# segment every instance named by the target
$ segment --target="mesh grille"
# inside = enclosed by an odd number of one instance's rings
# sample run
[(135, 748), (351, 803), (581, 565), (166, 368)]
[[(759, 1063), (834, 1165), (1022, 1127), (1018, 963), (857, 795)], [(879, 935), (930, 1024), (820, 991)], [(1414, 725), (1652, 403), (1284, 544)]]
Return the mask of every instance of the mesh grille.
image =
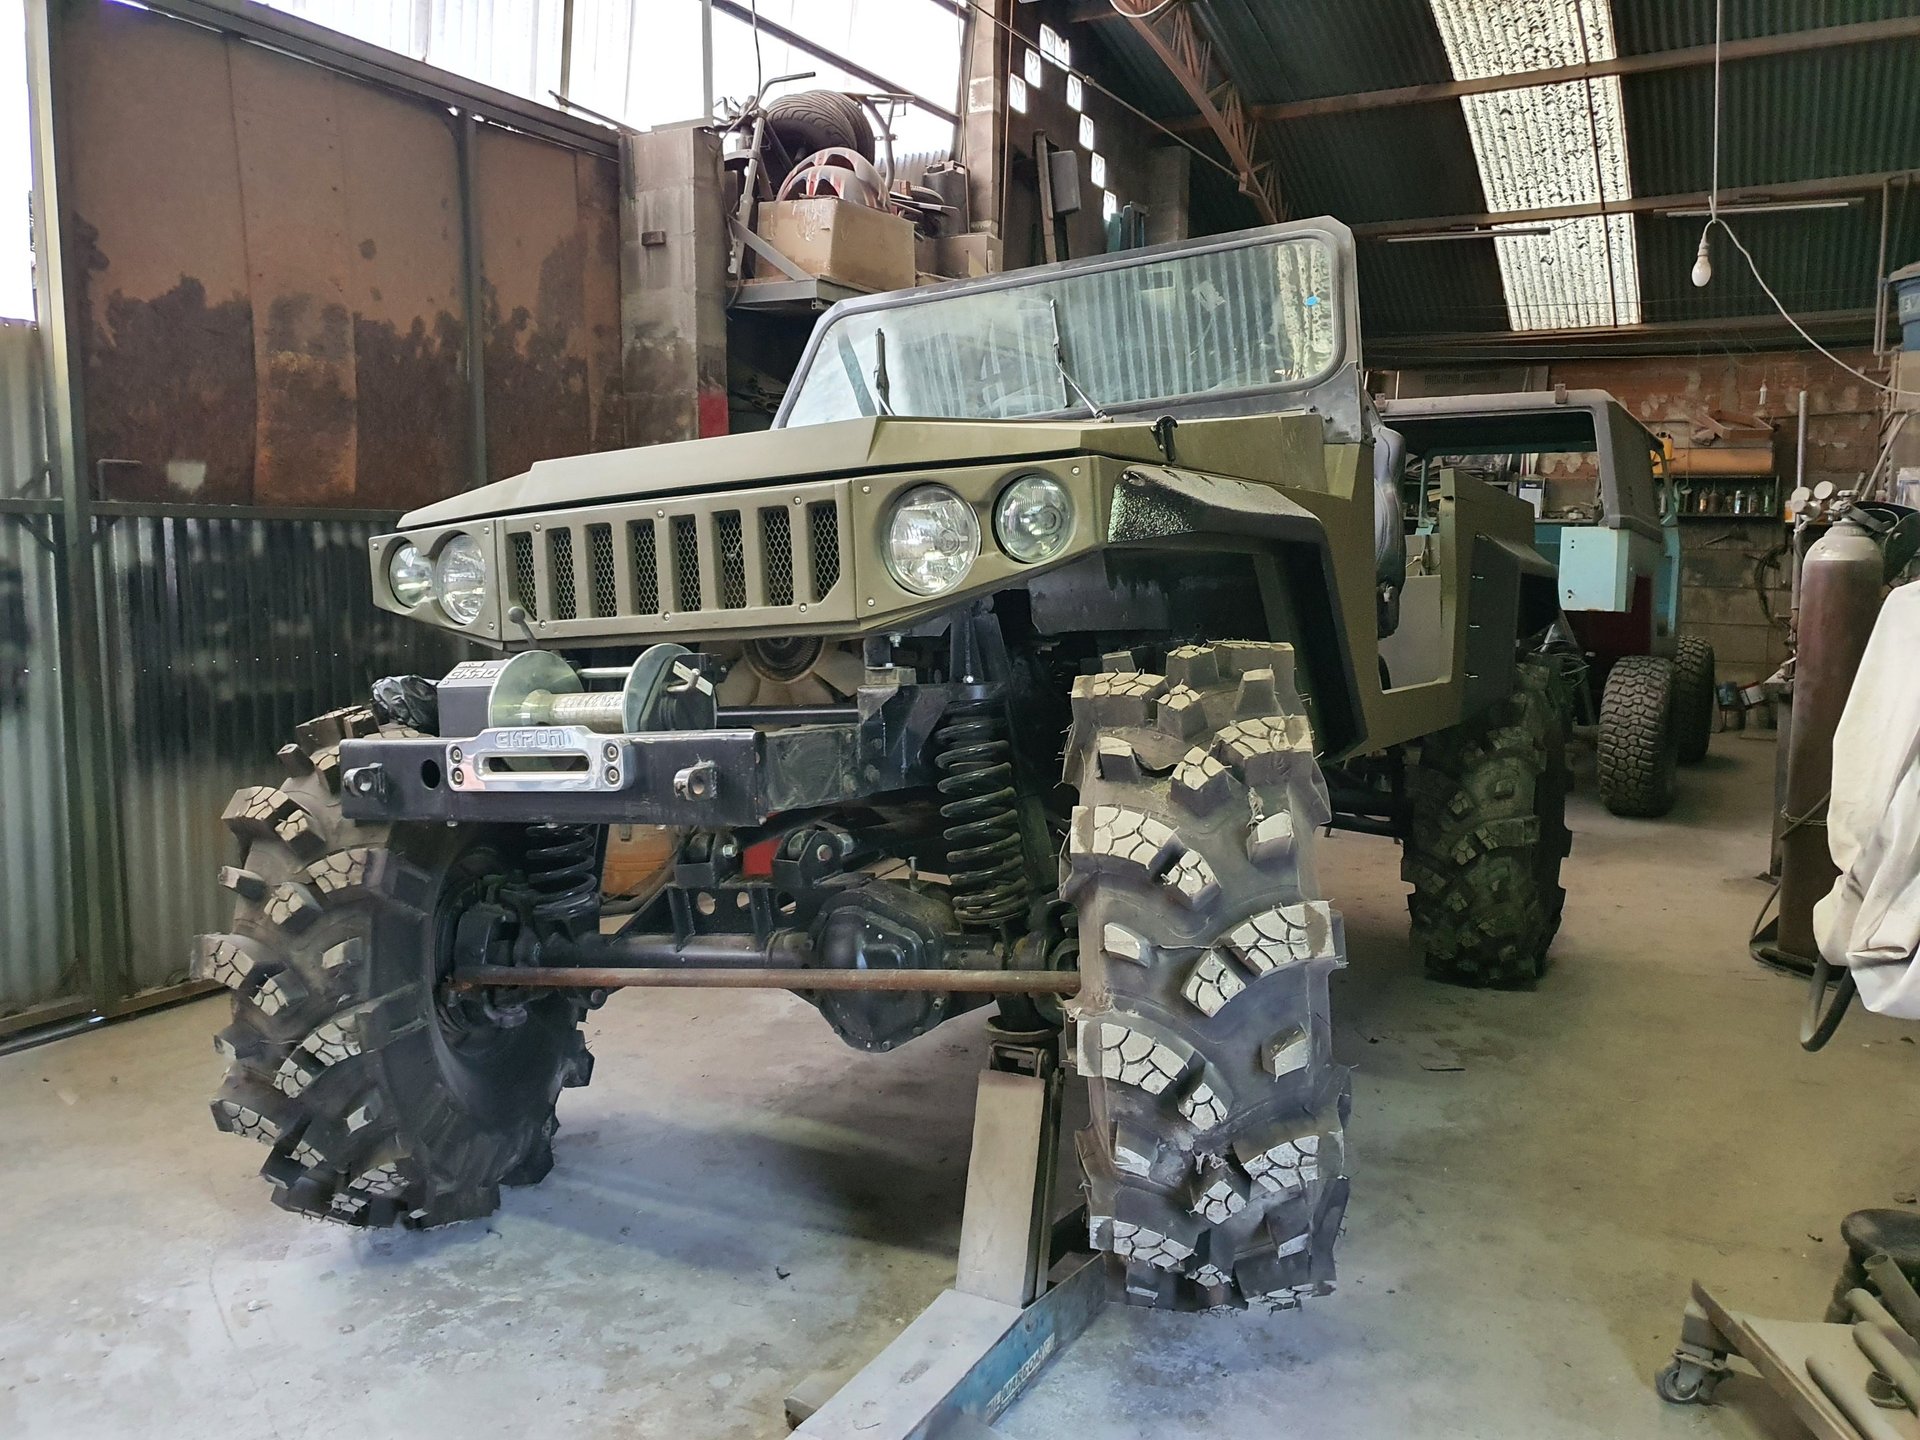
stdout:
[(671, 518), (674, 585), (677, 608), (682, 611), (698, 611), (703, 607), (699, 571), (699, 550), (696, 518), (692, 516), (675, 516)]
[(532, 537), (530, 533), (520, 532), (509, 535), (510, 559), (510, 585), (512, 601), (523, 609), (530, 619), (538, 620), (537, 587)]
[(807, 508), (813, 568), (813, 601), (820, 601), (832, 590), (840, 576), (840, 547), (837, 519), (837, 502), (829, 501), (811, 503)]
[(592, 614), (597, 618), (612, 617), (618, 614), (618, 596), (611, 524), (593, 524), (586, 527), (591, 583)]
[(724, 609), (741, 609), (747, 605), (747, 594), (742, 517), (739, 511), (717, 512), (714, 517), (720, 604)]
[(569, 620), (578, 617), (573, 563), (574, 549), (571, 529), (558, 528), (549, 531), (550, 590), (553, 602), (555, 620)]
[(657, 614), (660, 608), (657, 554), (654, 522), (650, 518), (633, 522), (630, 527), (636, 606), (636, 612), (645, 615)]
[(770, 507), (759, 510), (761, 529), (766, 603), (773, 606), (786, 606), (793, 603), (794, 597), (791, 522), (786, 507)]

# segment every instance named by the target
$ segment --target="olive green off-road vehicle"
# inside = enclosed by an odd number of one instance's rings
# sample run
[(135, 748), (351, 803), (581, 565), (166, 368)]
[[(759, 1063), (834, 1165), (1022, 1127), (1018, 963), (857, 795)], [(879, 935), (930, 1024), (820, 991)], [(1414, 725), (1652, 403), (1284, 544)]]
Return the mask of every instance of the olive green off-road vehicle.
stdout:
[[(1164, 1305), (1287, 1304), (1328, 1289), (1347, 1190), (1348, 1071), (1332, 1057), (1327, 979), (1344, 962), (1343, 927), (1314, 864), (1316, 832), (1331, 824), (1400, 838), (1415, 935), (1433, 975), (1470, 984), (1527, 984), (1539, 974), (1559, 919), (1565, 783), (1562, 702), (1537, 642), (1557, 617), (1553, 570), (1532, 547), (1532, 509), (1500, 488), (1446, 472), (1412, 557), (1397, 494), (1403, 455), (1362, 389), (1351, 235), (1325, 219), (842, 303), (821, 319), (772, 431), (564, 459), (420, 510), (370, 548), (378, 604), (472, 639), (480, 654), (439, 679), (382, 680), (367, 703), (313, 720), (282, 753), (286, 779), (238, 793), (226, 817), (245, 845), (231, 933), (202, 938), (197, 972), (236, 991), (215, 1120), (270, 1147), (264, 1171), (282, 1207), (349, 1223), (430, 1225), (480, 1214), (551, 1167), (557, 1093), (590, 1077), (582, 1013), (631, 976), (785, 984), (856, 1047), (889, 1050), (998, 995), (1001, 1027), (1056, 1032), (1091, 1091), (1091, 1123), (1078, 1138), (1092, 1245), (1117, 1257), (1132, 1296)], [(603, 912), (602, 869), (610, 828), (671, 826), (675, 850), (657, 889), (617, 921)]]

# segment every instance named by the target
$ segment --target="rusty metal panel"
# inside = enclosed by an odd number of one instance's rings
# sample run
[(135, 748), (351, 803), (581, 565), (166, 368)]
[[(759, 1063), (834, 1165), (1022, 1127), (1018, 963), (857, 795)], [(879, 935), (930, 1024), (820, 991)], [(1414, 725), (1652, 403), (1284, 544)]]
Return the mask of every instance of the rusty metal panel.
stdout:
[(102, 492), (114, 499), (242, 503), (252, 497), (256, 416), (252, 304), (242, 215), (237, 146), (225, 46), (211, 33), (124, 6), (77, 4), (60, 8), (65, 89), (59, 98), (67, 128), (71, 218), (84, 253), (70, 257), (70, 272), (83, 288), (81, 334), (75, 336), (85, 391), (87, 467), (102, 476)]
[[(81, 1), (61, 10), (70, 79), (62, 99), (72, 136), (72, 204), (86, 248), (76, 267), (86, 285), (83, 354), (89, 457), (102, 497), (114, 500), (406, 509), (463, 489), (473, 477), (464, 354), (467, 328), (458, 148), (446, 108), (153, 12)], [(612, 161), (483, 126), (491, 272), (485, 352), (499, 368), (486, 389), (503, 462), (618, 444), (620, 376), (615, 168)]]
[(219, 818), (233, 789), (279, 775), (275, 754), (301, 720), (367, 696), (372, 679), (391, 673), (441, 674), (466, 654), (458, 638), (374, 608), (366, 579), (366, 544), (384, 526), (369, 522), (117, 516), (103, 521), (103, 613), (120, 793), (120, 837), (126, 875), (128, 973), (115, 979), (121, 993), (129, 995), (183, 981), (190, 936), (223, 925), (228, 903), (213, 879), (219, 866), (231, 862), (230, 839)]
[(473, 149), (473, 187), (483, 279), (483, 342), (488, 473), (494, 479), (525, 473), (537, 459), (618, 447), (619, 437), (617, 169), (610, 163), (495, 127), (482, 127)]

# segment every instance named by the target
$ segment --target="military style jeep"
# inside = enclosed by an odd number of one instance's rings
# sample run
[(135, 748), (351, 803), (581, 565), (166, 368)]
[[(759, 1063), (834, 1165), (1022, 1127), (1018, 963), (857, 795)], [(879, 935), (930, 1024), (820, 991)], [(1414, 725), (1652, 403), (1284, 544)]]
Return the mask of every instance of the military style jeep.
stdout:
[[(271, 1148), (264, 1172), (284, 1208), (357, 1225), (430, 1225), (480, 1214), (551, 1167), (557, 1092), (590, 1077), (579, 1021), (615, 987), (633, 983), (769, 984), (802, 993), (849, 1044), (887, 1051), (996, 996), (1003, 1030), (1061, 1038), (1091, 1090), (1092, 1123), (1078, 1138), (1092, 1245), (1116, 1256), (1134, 1297), (1168, 1305), (1289, 1304), (1329, 1289), (1344, 1204), (1349, 1075), (1331, 1054), (1328, 974), (1345, 963), (1342, 926), (1314, 867), (1315, 832), (1331, 824), (1400, 838), (1415, 935), (1434, 975), (1471, 984), (1529, 984), (1541, 971), (1562, 903), (1565, 704), (1536, 648), (1559, 612), (1527, 503), (1468, 476), (1440, 479), (1416, 587), (1408, 591), (1398, 452), (1362, 389), (1351, 234), (1319, 220), (845, 302), (820, 320), (772, 431), (554, 461), (412, 514), (369, 555), (379, 605), (471, 638), (489, 658), (376, 684), (370, 702), (313, 720), (281, 754), (288, 778), (237, 794), (226, 819), (245, 845), (232, 932), (202, 938), (197, 971), (236, 990), (215, 1121)], [(655, 890), (618, 920), (603, 913), (602, 866), (610, 826), (671, 826), (674, 853)]]

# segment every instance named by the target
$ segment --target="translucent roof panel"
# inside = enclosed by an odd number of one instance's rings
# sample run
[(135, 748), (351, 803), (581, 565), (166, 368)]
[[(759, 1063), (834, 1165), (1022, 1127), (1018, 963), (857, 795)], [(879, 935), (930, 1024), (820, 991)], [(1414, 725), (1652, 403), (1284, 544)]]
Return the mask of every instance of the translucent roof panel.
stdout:
[[(1489, 213), (1622, 201), (1632, 193), (1619, 83), (1616, 77), (1465, 95), (1461, 101)], [(1550, 234), (1504, 234), (1495, 241), (1513, 329), (1521, 330), (1638, 324), (1641, 319), (1633, 218), (1623, 215), (1552, 222)], [(1455, 78), (1478, 79), (1615, 58), (1614, 28), (1606, 0), (1429, 0)]]

